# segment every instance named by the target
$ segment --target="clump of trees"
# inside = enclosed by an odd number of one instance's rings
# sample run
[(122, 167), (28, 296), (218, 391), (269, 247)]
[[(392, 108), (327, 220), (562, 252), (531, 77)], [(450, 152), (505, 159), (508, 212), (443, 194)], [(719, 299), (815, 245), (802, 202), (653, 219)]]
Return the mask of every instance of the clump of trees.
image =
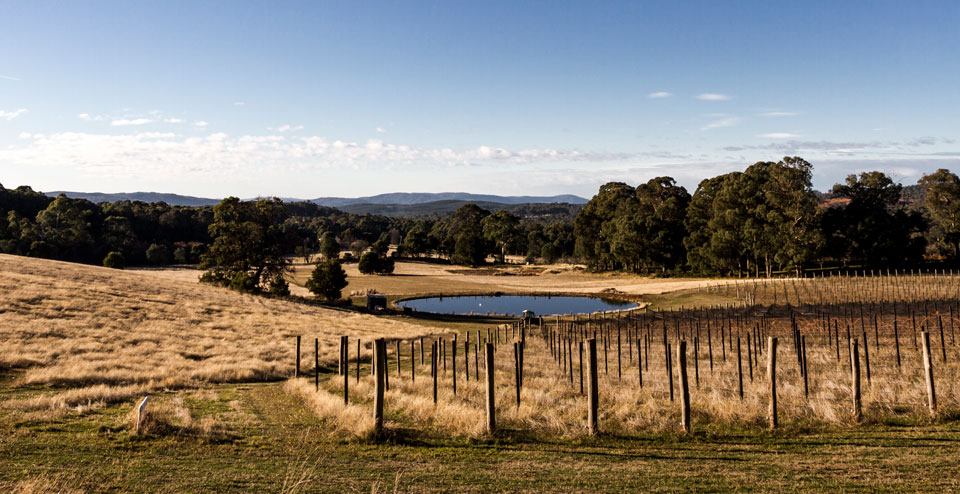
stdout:
[(222, 284), (243, 292), (269, 292), (284, 295), (290, 292), (283, 278), (290, 262), (283, 254), (296, 246), (297, 239), (288, 235), (282, 226), (289, 213), (279, 198), (259, 200), (255, 202), (243, 202), (234, 196), (222, 201), (213, 208), (214, 217), (209, 229), (213, 242), (208, 252), (203, 256), (201, 266), (205, 270), (202, 280)]
[(305, 285), (307, 289), (318, 297), (321, 297), (328, 301), (335, 301), (341, 298), (342, 289), (347, 286), (347, 275), (339, 261), (334, 259), (319, 262), (313, 271), (310, 278)]
[(887, 267), (914, 265), (923, 262), (925, 255), (960, 260), (960, 178), (945, 169), (925, 176), (911, 190), (911, 199), (905, 199), (904, 187), (880, 171), (851, 175), (826, 194), (819, 194), (811, 188), (812, 165), (799, 157), (786, 157), (777, 162), (758, 162), (742, 172), (732, 172), (701, 181), (692, 197), (669, 177), (659, 177), (635, 188), (620, 182), (604, 184), (574, 220), (577, 255), (595, 269), (640, 272), (672, 272), (689, 271), (707, 274), (769, 276), (775, 271), (799, 272), (814, 265)]

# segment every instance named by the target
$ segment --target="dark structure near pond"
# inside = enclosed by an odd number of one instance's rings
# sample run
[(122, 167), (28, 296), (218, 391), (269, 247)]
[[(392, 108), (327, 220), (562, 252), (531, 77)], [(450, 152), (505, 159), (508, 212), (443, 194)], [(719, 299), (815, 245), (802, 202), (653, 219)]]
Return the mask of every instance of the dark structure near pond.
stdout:
[(386, 309), (386, 297), (381, 295), (367, 295), (366, 300), (366, 308), (369, 310), (375, 310)]

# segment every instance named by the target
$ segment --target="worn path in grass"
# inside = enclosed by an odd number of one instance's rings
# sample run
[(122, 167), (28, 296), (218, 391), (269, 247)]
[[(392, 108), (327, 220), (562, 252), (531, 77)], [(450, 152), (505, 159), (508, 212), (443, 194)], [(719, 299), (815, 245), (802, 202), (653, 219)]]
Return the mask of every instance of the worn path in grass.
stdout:
[(391, 492), (398, 481), (398, 492), (558, 492), (653, 491), (740, 492), (791, 491), (948, 492), (960, 489), (960, 431), (956, 424), (903, 428), (875, 426), (819, 432), (787, 431), (776, 434), (759, 431), (731, 431), (715, 436), (700, 433), (688, 438), (665, 434), (579, 440), (419, 441), (400, 431), (391, 444), (379, 445), (369, 442), (343, 442), (323, 438), (323, 426), (277, 383), (220, 385), (212, 401), (189, 400), (195, 416), (215, 415), (226, 431), (221, 437), (169, 436), (133, 438), (128, 434), (127, 406), (115, 406), (45, 422), (16, 420), (7, 413), (0, 422), (0, 491), (28, 478), (60, 479), (65, 485), (91, 492), (276, 492), (300, 479), (303, 484), (287, 492), (368, 492), (379, 481), (384, 492)]

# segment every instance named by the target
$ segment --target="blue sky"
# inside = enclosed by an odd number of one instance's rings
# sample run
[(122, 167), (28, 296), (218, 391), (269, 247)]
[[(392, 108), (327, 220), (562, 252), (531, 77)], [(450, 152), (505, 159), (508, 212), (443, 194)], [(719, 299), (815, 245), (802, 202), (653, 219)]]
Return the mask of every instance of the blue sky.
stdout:
[(506, 194), (578, 194), (589, 198), (605, 181), (635, 183), (668, 174), (693, 191), (701, 179), (787, 155), (800, 155), (815, 165), (814, 185), (824, 190), (854, 171), (880, 169), (907, 184), (942, 166), (960, 173), (960, 34), (960, 2), (379, 2), (84, 2), (0, 1), (0, 169), (0, 181), (6, 188), (28, 183), (37, 189), (113, 192), (148, 190), (206, 196), (357, 196), (399, 191), (459, 191)]

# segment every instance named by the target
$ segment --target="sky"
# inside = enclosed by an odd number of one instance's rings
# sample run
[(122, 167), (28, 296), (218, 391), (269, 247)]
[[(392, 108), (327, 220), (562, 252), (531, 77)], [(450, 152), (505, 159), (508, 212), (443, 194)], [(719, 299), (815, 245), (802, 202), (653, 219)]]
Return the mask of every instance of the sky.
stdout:
[(375, 1), (0, 1), (0, 183), (7, 187), (98, 192), (158, 191), (200, 196), (356, 197), (391, 192), (463, 192), (520, 195), (575, 194), (590, 198), (604, 182), (618, 181), (636, 185), (658, 176), (670, 176), (693, 192), (702, 179), (788, 156), (800, 156), (814, 165), (814, 186), (822, 191), (858, 171), (882, 170), (906, 185), (941, 167), (960, 173), (960, 1), (753, 2)]

